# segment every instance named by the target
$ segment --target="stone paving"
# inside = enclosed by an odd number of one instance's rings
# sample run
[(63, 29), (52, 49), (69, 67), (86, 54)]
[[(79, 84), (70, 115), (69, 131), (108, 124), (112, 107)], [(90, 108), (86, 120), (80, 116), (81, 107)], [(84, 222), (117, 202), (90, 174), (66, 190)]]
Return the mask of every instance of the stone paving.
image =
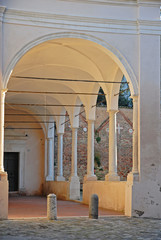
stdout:
[(88, 218), (83, 217), (73, 218), (60, 218), (54, 221), (49, 221), (45, 218), (38, 219), (10, 220), (6, 220), (0, 221), (0, 240), (55, 240), (59, 239), (64, 240), (69, 240), (73, 239), (80, 240), (93, 239), (100, 240), (110, 239), (119, 240), (124, 239), (141, 240), (157, 240), (161, 239), (161, 220), (148, 219), (136, 218), (118, 217), (102, 217), (97, 220), (93, 220)]
[[(38, 217), (36, 218), (42, 217), (46, 217), (47, 215), (47, 201), (46, 197), (34, 196), (18, 196), (16, 197), (10, 197), (9, 200), (9, 209), (8, 218), (11, 219), (29, 218)], [(89, 209), (88, 205), (85, 205), (80, 202), (66, 201), (58, 200), (57, 203), (57, 213), (58, 217), (72, 217), (83, 216), (85, 217), (89, 215)], [(118, 212), (116, 211), (99, 208), (99, 216), (103, 216), (124, 215), (123, 212)]]

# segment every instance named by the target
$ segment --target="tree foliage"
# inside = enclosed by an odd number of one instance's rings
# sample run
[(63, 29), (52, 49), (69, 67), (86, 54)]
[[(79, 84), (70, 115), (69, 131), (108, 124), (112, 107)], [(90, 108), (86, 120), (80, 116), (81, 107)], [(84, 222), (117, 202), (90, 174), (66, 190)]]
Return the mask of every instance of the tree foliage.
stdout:
[[(133, 102), (131, 98), (130, 99), (131, 94), (130, 91), (129, 86), (125, 77), (123, 75), (122, 81), (120, 85), (119, 100), (118, 104), (120, 108), (121, 107), (125, 107), (132, 108), (133, 106)], [(105, 96), (101, 95), (99, 95), (97, 99), (97, 106), (107, 106), (106, 100)], [(99, 90), (99, 94), (100, 93), (104, 94), (103, 90), (101, 87)]]

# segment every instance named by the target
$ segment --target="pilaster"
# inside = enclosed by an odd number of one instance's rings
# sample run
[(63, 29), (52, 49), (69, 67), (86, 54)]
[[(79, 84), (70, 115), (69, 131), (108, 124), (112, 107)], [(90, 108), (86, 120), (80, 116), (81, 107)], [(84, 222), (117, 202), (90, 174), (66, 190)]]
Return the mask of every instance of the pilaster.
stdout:
[(133, 99), (133, 163), (132, 172), (129, 173), (127, 177), (127, 181), (131, 182), (135, 181), (139, 181), (139, 177), (138, 164), (138, 96), (134, 96), (132, 97)]

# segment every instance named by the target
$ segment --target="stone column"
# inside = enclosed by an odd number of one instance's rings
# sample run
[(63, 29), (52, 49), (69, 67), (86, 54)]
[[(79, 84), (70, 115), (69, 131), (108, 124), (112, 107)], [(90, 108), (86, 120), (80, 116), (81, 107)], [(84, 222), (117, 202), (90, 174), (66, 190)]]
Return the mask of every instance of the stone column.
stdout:
[(70, 199), (77, 200), (75, 199), (80, 199), (80, 184), (79, 177), (77, 175), (77, 128), (74, 128), (73, 126), (72, 131), (72, 157), (71, 168), (70, 185)]
[(58, 170), (57, 177), (57, 181), (65, 181), (65, 178), (63, 176), (63, 133), (58, 133)]
[(120, 179), (120, 178), (117, 174), (117, 139), (116, 122), (116, 113), (119, 111), (115, 110), (109, 110), (109, 173), (105, 176), (105, 180), (110, 181), (119, 181)]
[(72, 165), (71, 170), (71, 177), (77, 177), (77, 128), (72, 128), (72, 162), (71, 167)]
[(49, 181), (54, 181), (54, 142), (53, 138), (47, 138), (47, 175), (46, 180)]
[(95, 174), (94, 173), (94, 120), (88, 120), (88, 137), (87, 154), (87, 174), (84, 178), (84, 181), (93, 181), (97, 180), (97, 178)]
[(5, 94), (7, 90), (3, 90), (5, 89), (1, 90), (0, 97), (0, 172), (4, 172), (4, 119), (5, 109), (4, 111), (5, 107)]
[(137, 181), (139, 180), (138, 163), (138, 96), (134, 96), (132, 97), (133, 99), (133, 165), (132, 172), (129, 173), (127, 179), (129, 181)]

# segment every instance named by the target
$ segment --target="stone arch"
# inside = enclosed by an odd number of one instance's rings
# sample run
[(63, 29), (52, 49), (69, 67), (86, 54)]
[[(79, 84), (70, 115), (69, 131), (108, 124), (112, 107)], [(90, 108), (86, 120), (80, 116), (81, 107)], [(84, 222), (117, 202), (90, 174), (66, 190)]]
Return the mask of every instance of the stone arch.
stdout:
[(30, 42), (18, 51), (13, 58), (9, 64), (6, 71), (3, 76), (3, 80), (4, 88), (6, 88), (9, 80), (9, 78), (15, 66), (25, 53), (26, 53), (34, 47), (40, 44), (50, 40), (62, 38), (77, 38), (91, 41), (92, 42), (96, 43), (105, 50), (106, 50), (107, 53), (114, 61), (119, 66), (126, 78), (129, 83), (132, 95), (138, 95), (138, 83), (135, 75), (131, 67), (123, 55), (115, 48), (103, 40), (95, 37), (91, 35), (80, 33), (62, 32), (64, 33), (56, 33), (45, 35), (36, 39), (35, 40)]

